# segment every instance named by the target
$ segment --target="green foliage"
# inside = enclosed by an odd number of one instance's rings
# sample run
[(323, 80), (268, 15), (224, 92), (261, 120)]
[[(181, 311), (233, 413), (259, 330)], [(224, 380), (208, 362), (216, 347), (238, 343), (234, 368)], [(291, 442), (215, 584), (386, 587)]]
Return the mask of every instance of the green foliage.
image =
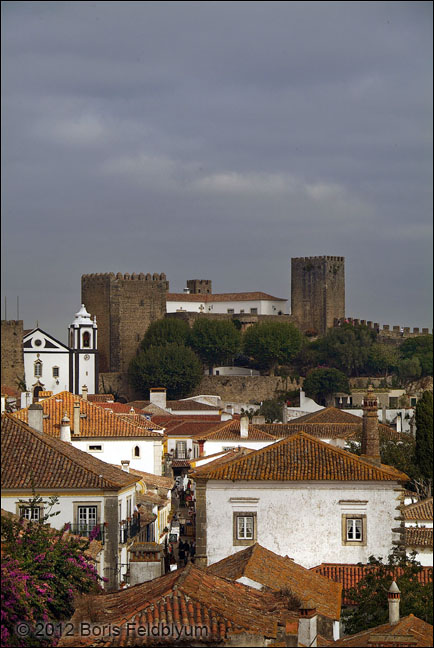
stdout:
[(343, 610), (342, 619), (345, 625), (345, 632), (350, 635), (388, 622), (388, 602), (387, 593), (393, 580), (395, 580), (401, 592), (400, 613), (401, 617), (412, 614), (431, 624), (433, 623), (433, 614), (432, 610), (433, 598), (432, 583), (423, 585), (418, 580), (418, 575), (422, 570), (420, 563), (415, 560), (414, 555), (410, 558), (393, 553), (388, 557), (387, 562), (373, 556), (369, 558), (369, 568), (364, 578), (360, 580), (356, 587), (346, 590), (346, 596), (354, 602), (355, 608)]
[(303, 384), (303, 388), (307, 396), (314, 399), (320, 404), (324, 404), (328, 403), (331, 395), (337, 392), (350, 393), (350, 388), (347, 376), (339, 370), (331, 368), (318, 368), (310, 371), (307, 376)]
[(166, 318), (153, 322), (148, 328), (140, 346), (144, 351), (151, 346), (162, 346), (175, 343), (179, 345), (186, 345), (186, 341), (188, 337), (190, 330), (188, 323), (183, 320), (172, 318)]
[(407, 339), (401, 345), (399, 349), (401, 357), (405, 360), (408, 359), (418, 359), (422, 376), (433, 376), (433, 337), (431, 334)]
[(373, 343), (369, 349), (367, 365), (370, 373), (377, 376), (379, 374), (387, 376), (389, 372), (396, 370), (398, 363), (398, 352), (396, 348), (392, 346), (378, 343)]
[(312, 344), (314, 349), (318, 351), (322, 363), (336, 368), (350, 376), (357, 376), (367, 368), (371, 349), (376, 339), (376, 332), (364, 326), (343, 325), (343, 326), (330, 329), (326, 335)]
[(202, 366), (197, 356), (190, 348), (173, 343), (160, 347), (152, 346), (145, 350), (139, 352), (137, 356), (131, 361), (129, 368), (129, 378), (133, 387), (148, 398), (150, 387), (166, 387), (169, 399), (176, 399), (188, 396), (193, 389), (199, 384), (202, 376)]
[(201, 359), (205, 365), (211, 367), (215, 365), (233, 361), (233, 357), (240, 351), (241, 345), (241, 335), (239, 329), (233, 324), (231, 320), (219, 320), (199, 319), (194, 322), (188, 339), (188, 343)]
[(274, 371), (278, 364), (289, 364), (300, 351), (302, 342), (302, 336), (298, 329), (291, 323), (279, 322), (264, 322), (249, 327), (244, 334), (243, 341), (243, 346), (244, 352), (250, 356), (264, 368)]
[(400, 360), (397, 368), (399, 377), (403, 383), (415, 381), (421, 377), (422, 371), (419, 358), (415, 355), (414, 357)]
[(269, 400), (264, 400), (257, 413), (259, 416), (264, 416), (267, 423), (282, 422), (283, 418), (283, 407), (282, 403), (277, 399), (273, 399)]
[(425, 391), (416, 406), (415, 419), (416, 417), (416, 443), (415, 456), (422, 478), (432, 484), (433, 474), (433, 394), (429, 391)]

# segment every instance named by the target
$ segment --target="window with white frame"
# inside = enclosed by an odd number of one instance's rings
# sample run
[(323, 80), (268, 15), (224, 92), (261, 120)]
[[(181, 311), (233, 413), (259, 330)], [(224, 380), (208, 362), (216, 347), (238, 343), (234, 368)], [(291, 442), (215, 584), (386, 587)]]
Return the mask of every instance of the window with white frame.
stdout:
[(77, 518), (78, 528), (79, 532), (85, 535), (91, 532), (97, 523), (97, 506), (77, 506)]
[(59, 367), (56, 366), (52, 368), (53, 379), (54, 378), (58, 378), (59, 376)]
[(257, 539), (257, 516), (256, 512), (235, 512), (233, 522), (233, 544), (237, 546), (244, 545), (244, 546), (253, 544)]
[(34, 364), (34, 376), (37, 377), (42, 377), (42, 362), (39, 360), (37, 360)]
[(186, 458), (187, 450), (187, 445), (186, 441), (177, 441), (176, 444), (176, 458), (179, 459), (184, 459)]
[(24, 507), (20, 507), (20, 517), (21, 517), (27, 520), (34, 521), (39, 521), (42, 517), (42, 512), (40, 507), (22, 506)]
[(345, 546), (358, 546), (367, 544), (367, 518), (366, 514), (350, 514), (342, 514), (342, 544)]
[(356, 541), (361, 542), (363, 539), (363, 527), (361, 518), (346, 518), (346, 537), (347, 541)]

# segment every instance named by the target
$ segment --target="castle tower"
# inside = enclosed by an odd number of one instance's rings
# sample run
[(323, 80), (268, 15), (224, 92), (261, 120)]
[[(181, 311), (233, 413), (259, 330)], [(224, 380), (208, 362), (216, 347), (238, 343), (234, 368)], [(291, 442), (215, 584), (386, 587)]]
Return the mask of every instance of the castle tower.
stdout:
[(195, 279), (191, 279), (186, 281), (187, 288), (191, 294), (212, 294), (212, 280)]
[(1, 383), (6, 386), (16, 388), (17, 386), (17, 379), (23, 379), (24, 375), (24, 365), (22, 345), (23, 335), (23, 320), (2, 320), (1, 323)]
[(83, 386), (87, 386), (87, 393), (98, 393), (98, 375), (97, 330), (96, 317), (92, 320), (83, 303), (80, 309), (76, 314), (73, 321), (69, 327), (69, 346), (72, 352), (70, 371), (72, 375), (72, 392), (79, 395)]
[(168, 285), (165, 274), (135, 274), (110, 273), (82, 275), (82, 302), (85, 303), (91, 314), (98, 319), (98, 342), (99, 372), (126, 372), (131, 360), (136, 354), (137, 348), (147, 329), (152, 322), (164, 317), (166, 310), (166, 296)]
[(291, 258), (291, 313), (302, 331), (314, 330), (321, 335), (325, 334), (328, 328), (333, 326), (335, 318), (345, 318), (345, 257), (328, 256)]

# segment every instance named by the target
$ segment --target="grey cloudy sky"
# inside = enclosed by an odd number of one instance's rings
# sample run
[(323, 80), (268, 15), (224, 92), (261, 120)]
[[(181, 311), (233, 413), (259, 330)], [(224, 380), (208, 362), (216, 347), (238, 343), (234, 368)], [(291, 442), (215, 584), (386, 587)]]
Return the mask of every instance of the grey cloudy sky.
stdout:
[(95, 272), (166, 272), (172, 291), (182, 291), (187, 278), (213, 279), (213, 292), (263, 291), (289, 299), (291, 256), (335, 255), (346, 256), (347, 315), (390, 324), (432, 327), (432, 2), (2, 2), (2, 289), (8, 303), (8, 318), (16, 318), (16, 295), (20, 297), (20, 316), (28, 328), (38, 320), (41, 326), (61, 339), (80, 302), (80, 274)]

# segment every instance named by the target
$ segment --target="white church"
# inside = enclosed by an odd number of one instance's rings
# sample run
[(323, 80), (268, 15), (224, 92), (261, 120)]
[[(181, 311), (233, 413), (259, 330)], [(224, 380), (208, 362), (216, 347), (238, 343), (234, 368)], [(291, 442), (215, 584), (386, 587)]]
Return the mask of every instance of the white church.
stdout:
[(32, 393), (33, 397), (37, 398), (40, 392), (49, 391), (55, 394), (65, 390), (75, 394), (80, 394), (83, 385), (87, 386), (89, 394), (98, 393), (98, 365), (97, 342), (97, 329), (96, 318), (93, 320), (83, 304), (69, 327), (69, 347), (64, 344), (38, 327), (25, 333), (23, 340), (23, 345), (25, 380), (27, 391)]

